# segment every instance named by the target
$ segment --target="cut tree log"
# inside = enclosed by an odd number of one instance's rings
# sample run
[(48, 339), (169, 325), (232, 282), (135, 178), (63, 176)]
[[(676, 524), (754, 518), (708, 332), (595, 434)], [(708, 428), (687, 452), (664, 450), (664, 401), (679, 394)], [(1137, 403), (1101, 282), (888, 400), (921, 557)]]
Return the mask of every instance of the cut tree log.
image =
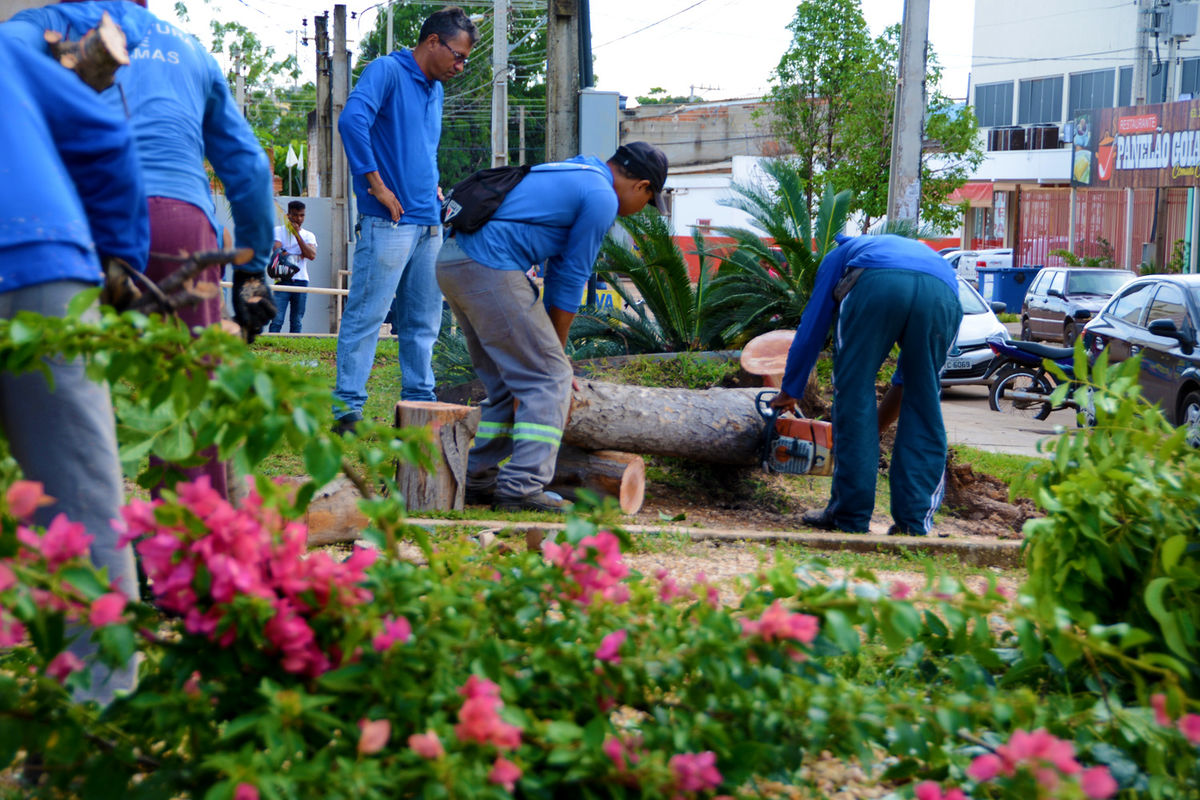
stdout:
[(109, 15), (105, 12), (96, 28), (89, 31), (78, 41), (67, 40), (57, 31), (46, 31), (43, 35), (52, 55), (65, 67), (72, 70), (90, 87), (97, 92), (101, 92), (113, 85), (115, 73), (119, 67), (130, 63), (125, 34)]
[(554, 477), (548, 489), (571, 499), (579, 488), (587, 489), (602, 497), (608, 496), (616, 498), (622, 511), (627, 514), (636, 514), (643, 506), (645, 491), (645, 469), (644, 460), (640, 455), (610, 450), (588, 451), (565, 444), (559, 449)]
[(397, 427), (429, 427), (432, 431), (435, 451), (433, 472), (428, 472), (419, 465), (402, 463), (397, 470), (397, 483), (409, 511), (440, 510), (460, 510), (464, 507), (467, 455), (480, 421), (481, 411), (478, 407), (470, 407), (431, 401), (401, 401), (396, 404), (395, 418)]
[(578, 380), (580, 388), (573, 395), (571, 410), (562, 442), (588, 450), (614, 450), (639, 454), (671, 456), (718, 464), (750, 465), (759, 463), (758, 450), (765, 421), (755, 408), (755, 397), (762, 389), (720, 389), (696, 390), (648, 387), (583, 380)]
[(362, 497), (358, 490), (346, 476), (339, 476), (316, 492), (306, 511), (304, 521), (307, 528), (307, 546), (312, 547), (355, 541), (360, 538), (362, 532), (368, 525), (368, 519), (359, 509), (357, 503)]

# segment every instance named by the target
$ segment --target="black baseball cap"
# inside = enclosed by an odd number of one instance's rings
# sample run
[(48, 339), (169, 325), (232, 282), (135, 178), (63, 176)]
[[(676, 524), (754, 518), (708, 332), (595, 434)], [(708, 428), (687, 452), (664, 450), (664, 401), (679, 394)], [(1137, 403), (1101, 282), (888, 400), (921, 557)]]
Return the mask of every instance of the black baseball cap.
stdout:
[(668, 171), (668, 159), (662, 151), (642, 140), (619, 146), (612, 160), (637, 177), (648, 180), (653, 193), (650, 203), (661, 211), (666, 209), (665, 199), (663, 193)]

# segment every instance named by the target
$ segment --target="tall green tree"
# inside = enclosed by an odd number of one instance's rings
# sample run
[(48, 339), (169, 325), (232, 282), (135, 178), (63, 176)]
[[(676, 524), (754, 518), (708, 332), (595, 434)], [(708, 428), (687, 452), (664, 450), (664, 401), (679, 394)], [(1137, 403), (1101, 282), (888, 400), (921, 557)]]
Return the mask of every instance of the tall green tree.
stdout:
[[(476, 170), (491, 165), (492, 46), (494, 41), (494, 21), (490, 3), (463, 3), (468, 12), (487, 10), (486, 15), (476, 21), (481, 37), (473, 50), (466, 70), (458, 77), (444, 84), (445, 98), (442, 139), (439, 148), (439, 168), (443, 185), (450, 185)], [(525, 106), (526, 163), (544, 162), (545, 136), (545, 77), (546, 45), (544, 12), (515, 8), (510, 10), (508, 21), (509, 63), (509, 162), (519, 162), (518, 107)], [(445, 7), (444, 3), (393, 4), (393, 39), (395, 48), (410, 47), (417, 43), (421, 25), (428, 15)], [(380, 11), (374, 30), (362, 40), (359, 56), (354, 68), (355, 78), (371, 60), (386, 54), (387, 12)]]
[[(886, 212), (892, 137), (892, 121), (899, 54), (900, 26), (893, 26), (874, 39), (868, 35), (859, 0), (803, 0), (790, 26), (795, 38), (771, 77), (775, 132), (793, 144), (800, 162), (809, 208), (828, 184), (850, 191), (864, 231)], [(972, 112), (940, 92), (941, 69), (931, 51), (928, 61), (925, 142), (921, 168), (922, 194), (920, 210), (923, 221), (946, 228), (957, 222), (958, 210), (943, 205), (947, 195), (963, 183), (984, 155), (976, 137), (977, 123)]]

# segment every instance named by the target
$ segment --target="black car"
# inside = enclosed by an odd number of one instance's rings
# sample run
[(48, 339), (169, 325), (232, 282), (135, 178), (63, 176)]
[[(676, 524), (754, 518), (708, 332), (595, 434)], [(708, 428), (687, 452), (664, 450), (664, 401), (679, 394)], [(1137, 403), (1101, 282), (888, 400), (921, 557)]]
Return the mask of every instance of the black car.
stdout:
[(1026, 341), (1045, 340), (1061, 341), (1066, 346), (1073, 345), (1080, 329), (1119, 288), (1134, 278), (1134, 273), (1126, 270), (1063, 267), (1065, 268), (1045, 268), (1037, 273), (1025, 296), (1021, 312), (1021, 338)]
[(1189, 442), (1194, 446), (1200, 446), (1200, 334), (1200, 274), (1185, 275), (1154, 275), (1137, 279), (1123, 287), (1086, 326), (1083, 333), (1085, 346), (1092, 356), (1107, 348), (1112, 363), (1141, 352), (1142, 358), (1139, 380), (1145, 397), (1151, 402), (1158, 402), (1174, 425), (1187, 425)]

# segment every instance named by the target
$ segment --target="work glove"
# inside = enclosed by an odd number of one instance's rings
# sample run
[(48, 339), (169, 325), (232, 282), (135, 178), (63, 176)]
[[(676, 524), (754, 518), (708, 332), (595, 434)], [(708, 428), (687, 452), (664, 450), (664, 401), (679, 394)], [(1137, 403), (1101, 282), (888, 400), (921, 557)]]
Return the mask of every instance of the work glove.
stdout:
[(273, 320), (278, 310), (271, 291), (264, 281), (261, 273), (252, 273), (236, 269), (233, 273), (233, 301), (234, 319), (242, 329), (247, 343), (251, 344), (264, 327)]
[(104, 278), (100, 299), (101, 303), (112, 307), (119, 312), (125, 311), (141, 296), (141, 292), (132, 279), (135, 270), (124, 260), (116, 257), (105, 257), (102, 263)]

